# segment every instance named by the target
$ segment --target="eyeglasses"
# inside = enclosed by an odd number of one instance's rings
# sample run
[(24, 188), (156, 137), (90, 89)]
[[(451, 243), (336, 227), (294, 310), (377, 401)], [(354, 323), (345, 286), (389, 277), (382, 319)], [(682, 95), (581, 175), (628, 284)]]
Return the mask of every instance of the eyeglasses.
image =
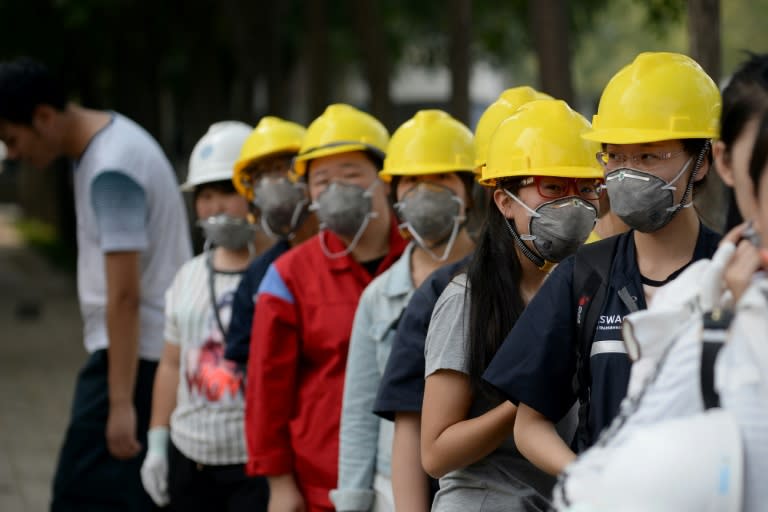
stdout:
[(520, 182), (520, 187), (536, 184), (538, 193), (543, 197), (552, 199), (556, 199), (568, 196), (571, 191), (576, 195), (588, 200), (596, 200), (600, 198), (604, 190), (604, 181), (599, 178), (577, 178), (561, 177), (535, 176), (522, 179)]
[(601, 151), (596, 154), (597, 161), (606, 169), (614, 169), (626, 165), (626, 161), (630, 161), (632, 166), (645, 170), (654, 170), (659, 167), (662, 163), (685, 152), (685, 150), (671, 152), (645, 152), (628, 155), (628, 154), (606, 151)]

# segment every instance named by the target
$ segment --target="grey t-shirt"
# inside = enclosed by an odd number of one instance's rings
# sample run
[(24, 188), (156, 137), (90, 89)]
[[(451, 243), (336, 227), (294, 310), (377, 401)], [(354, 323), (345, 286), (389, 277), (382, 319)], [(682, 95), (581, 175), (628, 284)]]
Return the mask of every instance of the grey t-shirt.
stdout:
[(77, 280), (86, 349), (90, 352), (107, 348), (109, 340), (106, 317), (107, 293), (105, 254), (124, 251), (140, 252), (139, 358), (159, 361), (164, 345), (163, 337), (165, 293), (182, 264), (192, 256), (187, 215), (173, 168), (156, 141), (142, 128), (126, 117), (113, 112), (111, 122), (92, 137), (80, 160), (74, 163), (73, 179), (77, 227), (78, 261)]
[[(549, 498), (555, 479), (538, 469), (521, 455), (515, 445), (511, 435), (493, 452), (481, 460), (465, 468), (451, 472), (440, 479), (440, 489), (434, 499), (432, 510), (441, 512), (494, 511), (544, 511), (549, 509)], [(460, 274), (450, 282), (435, 305), (425, 343), (425, 378), (441, 369), (452, 370), (467, 374), (469, 365), (466, 350), (467, 331), (469, 322), (469, 308), (466, 302), (466, 274)], [(470, 408), (469, 417), (473, 418), (483, 414), (500, 404), (501, 400), (493, 402), (485, 397), (476, 397)]]

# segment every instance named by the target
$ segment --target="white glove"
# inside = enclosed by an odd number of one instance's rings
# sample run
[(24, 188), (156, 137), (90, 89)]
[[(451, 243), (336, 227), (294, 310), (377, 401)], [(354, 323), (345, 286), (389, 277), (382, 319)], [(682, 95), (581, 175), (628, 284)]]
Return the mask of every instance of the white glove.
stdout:
[(148, 433), (148, 449), (147, 454), (140, 471), (143, 487), (157, 505), (161, 507), (167, 505), (170, 501), (168, 490), (168, 457), (167, 452), (169, 436), (169, 431), (167, 427), (160, 426), (151, 428)]

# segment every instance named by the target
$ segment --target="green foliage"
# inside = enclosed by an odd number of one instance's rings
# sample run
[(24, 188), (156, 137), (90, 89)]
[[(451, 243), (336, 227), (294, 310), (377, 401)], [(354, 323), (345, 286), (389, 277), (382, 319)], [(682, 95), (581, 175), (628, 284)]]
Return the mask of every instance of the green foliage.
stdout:
[[(157, 90), (170, 90), (182, 106), (197, 88), (211, 87), (207, 79), (214, 75), (224, 86), (217, 94), (227, 97), (226, 85), (249, 65), (258, 77), (264, 75), (267, 58), (264, 41), (274, 31), (282, 76), (290, 76), (306, 48), (308, 27), (307, 0), (184, 0), (35, 0), (13, 1), (0, 1), (0, 59), (26, 54), (45, 60), (62, 75), (76, 97), (92, 106), (122, 109), (126, 96), (134, 95), (147, 105), (144, 111), (155, 111)], [(685, 30), (686, 0), (572, 0), (563, 3), (569, 8), (574, 80), (581, 106), (590, 109), (608, 77), (640, 51), (665, 49), (686, 52), (688, 48)], [(448, 62), (452, 2), (444, 0), (376, 0), (393, 71), (400, 63), (425, 66), (445, 66)], [(535, 81), (535, 67), (527, 9), (529, 0), (472, 0), (472, 58), (486, 60), (511, 77), (510, 82)], [(768, 11), (768, 0), (722, 0), (724, 73), (729, 73), (742, 58), (741, 49), (767, 51), (763, 15)], [(329, 77), (362, 66), (362, 49), (349, 0), (327, 0)], [(248, 51), (237, 53), (239, 35), (245, 33)], [(137, 79), (143, 88), (133, 91)], [(126, 76), (135, 78), (125, 86)]]
[(596, 15), (592, 24), (592, 30), (583, 34), (573, 57), (572, 68), (575, 89), (579, 100), (574, 107), (589, 116), (596, 110), (599, 97), (608, 80), (622, 67), (630, 63), (638, 53), (645, 51), (666, 51), (687, 52), (687, 37), (681, 20), (670, 17), (666, 18), (663, 25), (653, 30), (649, 29), (648, 12), (645, 7), (645, 3), (637, 0), (613, 0)]
[(766, 18), (768, 14), (768, 0), (723, 0), (721, 10), (723, 32), (722, 36), (723, 56), (723, 77), (729, 76), (746, 57), (745, 50), (757, 53), (768, 53), (768, 37), (765, 30)]
[(54, 227), (49, 224), (45, 223), (33, 218), (24, 218), (16, 222), (15, 227), (26, 245), (39, 253), (48, 261), (57, 268), (68, 271), (74, 271), (76, 264), (76, 254), (72, 252), (68, 246), (59, 237)]
[(687, 2), (684, 0), (634, 0), (635, 4), (644, 7), (645, 15), (644, 25), (653, 32), (656, 36), (663, 36), (668, 28), (680, 22), (683, 18), (686, 12), (686, 6)]

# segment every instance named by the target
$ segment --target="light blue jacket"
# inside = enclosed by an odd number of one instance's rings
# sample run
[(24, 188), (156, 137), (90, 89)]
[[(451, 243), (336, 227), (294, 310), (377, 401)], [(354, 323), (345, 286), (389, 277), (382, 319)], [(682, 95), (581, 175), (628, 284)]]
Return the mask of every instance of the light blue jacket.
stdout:
[(338, 487), (329, 494), (338, 512), (370, 510), (374, 500), (373, 481), (376, 473), (389, 478), (393, 430), (393, 422), (383, 421), (372, 412), (379, 384), (389, 356), (398, 321), (414, 290), (410, 265), (414, 245), (412, 241), (397, 261), (366, 288), (361, 296), (352, 329), (346, 370), (340, 431)]

